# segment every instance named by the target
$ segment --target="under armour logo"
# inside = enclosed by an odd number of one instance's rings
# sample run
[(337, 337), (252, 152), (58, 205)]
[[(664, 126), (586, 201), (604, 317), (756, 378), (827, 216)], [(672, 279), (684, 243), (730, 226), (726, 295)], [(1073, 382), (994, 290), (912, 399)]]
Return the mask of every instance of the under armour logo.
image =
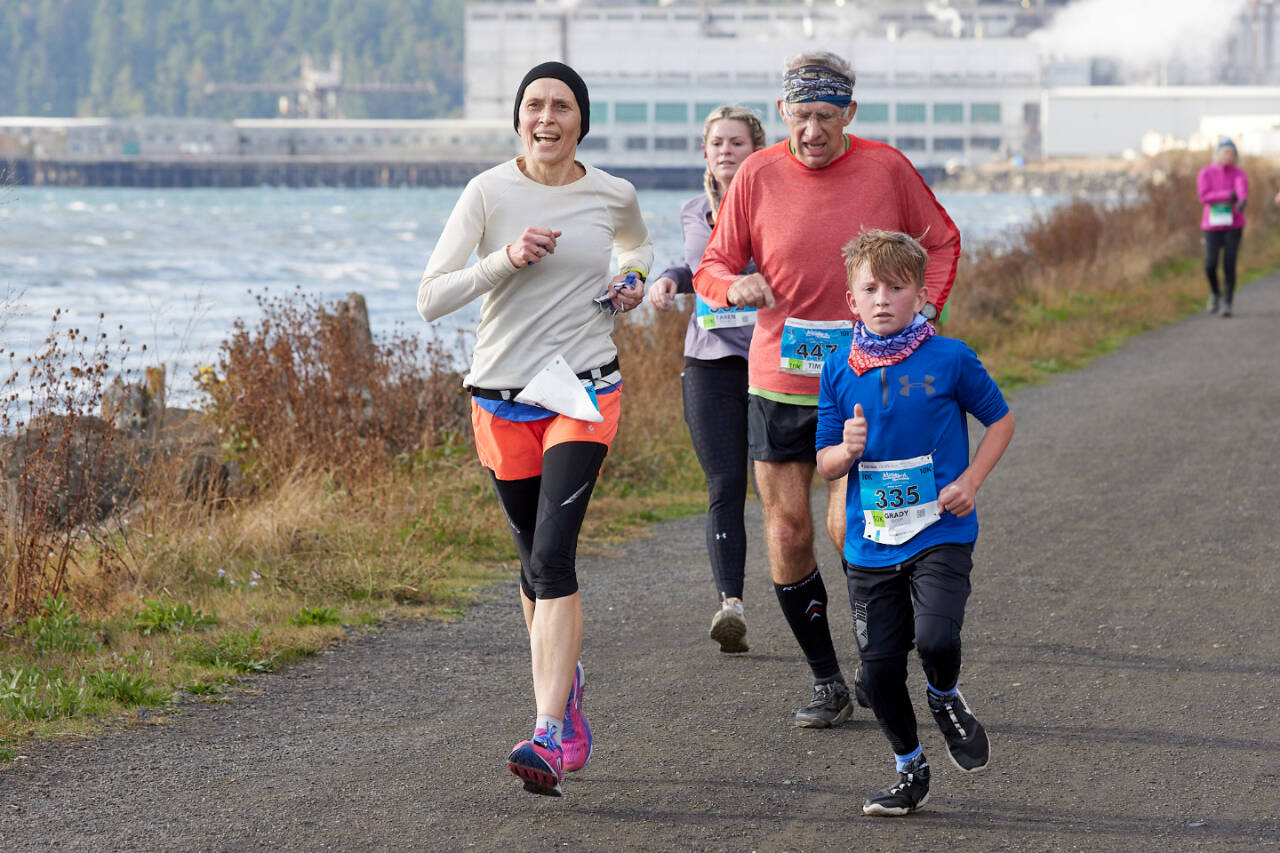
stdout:
[(811, 600), (805, 613), (809, 616), (810, 621), (819, 618), (823, 615), (823, 604), (817, 600)]
[(926, 396), (930, 396), (936, 393), (933, 383), (935, 377), (926, 374), (924, 382), (916, 383), (911, 383), (908, 375), (904, 375), (899, 378), (900, 385), (902, 386), (899, 392), (901, 396), (910, 396), (910, 392), (912, 388), (920, 387), (924, 389)]

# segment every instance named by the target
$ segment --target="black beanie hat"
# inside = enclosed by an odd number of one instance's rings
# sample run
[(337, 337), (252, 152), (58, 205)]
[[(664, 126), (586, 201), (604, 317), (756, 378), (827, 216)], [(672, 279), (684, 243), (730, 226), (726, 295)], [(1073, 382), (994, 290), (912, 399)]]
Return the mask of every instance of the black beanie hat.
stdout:
[(566, 84), (574, 94), (581, 116), (579, 143), (587, 135), (589, 128), (590, 105), (588, 91), (585, 83), (575, 70), (567, 65), (557, 61), (548, 61), (535, 66), (524, 76), (517, 91), (513, 113), (515, 130), (519, 134), (519, 109), (527, 86), (535, 80), (545, 78), (556, 79)]

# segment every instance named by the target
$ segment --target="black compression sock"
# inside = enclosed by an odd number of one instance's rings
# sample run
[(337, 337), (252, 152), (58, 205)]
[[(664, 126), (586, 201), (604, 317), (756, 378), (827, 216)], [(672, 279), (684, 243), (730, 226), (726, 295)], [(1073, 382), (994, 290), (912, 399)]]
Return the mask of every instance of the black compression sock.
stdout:
[(773, 584), (782, 610), (810, 666), (816, 683), (833, 681), (841, 675), (827, 620), (827, 592), (817, 567), (807, 577), (793, 584), (785, 585)]

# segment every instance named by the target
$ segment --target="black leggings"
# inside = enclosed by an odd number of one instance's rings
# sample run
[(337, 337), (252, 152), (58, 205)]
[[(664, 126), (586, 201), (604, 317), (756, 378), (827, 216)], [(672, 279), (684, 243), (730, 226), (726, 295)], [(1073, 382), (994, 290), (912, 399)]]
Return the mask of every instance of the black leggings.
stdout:
[(1218, 256), (1222, 255), (1224, 294), (1226, 303), (1231, 304), (1236, 282), (1236, 261), (1242, 237), (1243, 228), (1203, 230), (1204, 266), (1210, 290), (1215, 297), (1219, 295), (1219, 286), (1217, 276)]
[(576, 572), (576, 546), (589, 500), (607, 450), (605, 445), (593, 442), (565, 442), (545, 451), (541, 476), (511, 481), (493, 479), (500, 504), (506, 516), (521, 563), (521, 587), (526, 597), (532, 600), (566, 597), (578, 591)]
[(746, 534), (743, 515), (748, 482), (747, 435), (748, 374), (746, 360), (738, 356), (714, 360), (686, 359), (682, 382), (684, 414), (696, 453), (706, 478), (709, 500), (706, 528), (706, 542), (717, 590), (722, 597), (743, 598)]
[(956, 686), (961, 666), (961, 636), (965, 607), (971, 588), (969, 578), (972, 568), (971, 545), (940, 545), (924, 550), (890, 571), (860, 569), (845, 563), (856, 636), (862, 663), (862, 681), (875, 716), (896, 754), (907, 755), (919, 745), (916, 720), (907, 686), (908, 654), (914, 644), (929, 682), (936, 690), (947, 691)]

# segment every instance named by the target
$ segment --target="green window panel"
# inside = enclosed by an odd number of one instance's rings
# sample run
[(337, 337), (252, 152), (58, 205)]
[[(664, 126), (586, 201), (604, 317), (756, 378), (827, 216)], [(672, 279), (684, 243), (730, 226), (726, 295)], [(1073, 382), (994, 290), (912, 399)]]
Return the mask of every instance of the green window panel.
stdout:
[(698, 102), (695, 106), (695, 121), (700, 124), (703, 123), (711, 112), (722, 104), (718, 102)]
[(869, 103), (859, 103), (855, 116), (856, 121), (862, 123), (887, 123), (889, 120), (889, 104), (878, 102), (871, 102)]
[(970, 118), (973, 123), (995, 123), (997, 124), (1001, 122), (1001, 107), (1000, 103), (973, 103), (970, 107)]
[(961, 103), (935, 103), (933, 106), (933, 121), (936, 123), (962, 123), (964, 120), (964, 105)]
[(743, 105), (755, 112), (762, 122), (768, 122), (771, 117), (777, 119), (776, 106), (766, 102), (748, 102)]
[(657, 102), (655, 106), (655, 118), (656, 122), (675, 123), (685, 123), (689, 122), (688, 104), (672, 102)]
[(649, 117), (648, 104), (644, 102), (617, 102), (615, 106), (615, 121), (622, 123), (640, 123), (647, 122)]
[(608, 104), (603, 102), (592, 102), (590, 105), (590, 122), (594, 125), (601, 125), (607, 123), (609, 119)]
[(927, 119), (927, 112), (925, 103), (897, 103), (895, 110), (895, 115), (897, 123), (924, 123)]

